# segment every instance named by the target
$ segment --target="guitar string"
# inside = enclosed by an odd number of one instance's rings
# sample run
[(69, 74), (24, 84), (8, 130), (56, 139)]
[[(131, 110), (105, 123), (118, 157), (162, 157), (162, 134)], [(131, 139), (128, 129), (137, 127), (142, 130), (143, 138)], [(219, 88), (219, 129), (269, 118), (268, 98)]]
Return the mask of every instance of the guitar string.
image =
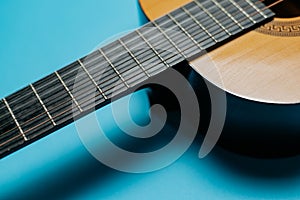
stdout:
[[(54, 117), (53, 118), (57, 117), (57, 116), (61, 115), (66, 112), (68, 111), (69, 110), (65, 111), (62, 113), (60, 113)], [(0, 144), (1, 147), (4, 143), (1, 143), (3, 144)], [(25, 131), (28, 132), (29, 132), (29, 130)], [(259, 12), (254, 13), (257, 14)], [(24, 125), (26, 123), (21, 124)], [(280, 0), (282, 1), (284, 0)], [(48, 119), (47, 121), (49, 121)], [(36, 128), (36, 127), (35, 126), (35, 128)]]
[[(169, 22), (173, 22), (172, 20), (168, 19), (169, 20), (165, 20), (164, 23), (160, 24), (160, 26), (162, 26)], [(188, 21), (193, 21), (193, 19), (189, 18), (188, 18), (184, 20), (179, 23), (184, 23)], [(120, 47), (122, 48), (122, 46), (117, 46), (116, 48), (110, 49), (108, 50), (111, 50), (106, 53), (108, 53), (112, 52)], [(49, 85), (56, 80), (51, 80), (53, 81), (47, 82), (49, 83), (42, 86), (43, 87), (45, 87)], [(66, 76), (76, 70), (78, 69), (74, 69), (74, 70), (67, 72), (69, 73), (64, 74), (64, 76)], [(213, 27), (215, 25), (211, 24), (213, 25), (206, 27), (206, 29), (209, 29)], [(180, 13), (180, 14), (175, 17), (179, 17), (187, 13)], [(130, 60), (130, 58), (127, 60), (125, 60), (121, 63), (119, 64), (122, 64)], [(127, 43), (137, 38), (132, 38), (132, 39), (128, 41), (124, 41)], [(198, 8), (197, 7), (193, 7), (190, 11), (191, 11)], [(176, 25), (167, 28), (172, 29), (173, 27), (177, 27)], [(18, 99), (14, 99), (11, 103), (14, 103), (14, 101), (18, 101)], [(207, 16), (203, 19), (208, 19), (206, 18), (212, 19), (208, 16)], [(140, 45), (136, 45), (131, 48), (135, 48), (139, 46)], [(197, 24), (193, 23), (195, 25), (190, 28), (192, 28), (197, 26)], [(135, 56), (138, 56), (142, 54), (146, 52), (140, 52), (142, 53)], [(182, 41), (180, 41), (176, 43), (179, 44), (181, 44)], [(220, 9), (218, 13), (223, 13)], [(196, 15), (193, 17), (197, 17), (200, 15)], [(202, 40), (198, 42), (202, 42), (206, 40)], [(105, 63), (103, 63), (99, 64), (98, 62), (98, 65), (101, 65)], [(225, 1), (227, 1), (226, 0), (219, 2), (221, 3)], [(202, 13), (206, 14), (205, 13), (204, 10)], [(234, 7), (235, 6), (231, 4), (231, 6), (232, 6)], [(112, 74), (108, 74), (107, 76), (111, 75)], [(22, 98), (25, 99), (24, 95)], [(207, 1), (204, 3), (208, 2), (210, 1)], [(145, 34), (147, 33), (149, 32), (145, 32)], [(183, 37), (183, 39), (181, 38), (183, 41), (184, 39)], [(93, 68), (94, 69), (89, 69), (91, 70), (95, 69)], [(248, 7), (251, 5), (247, 6)], [(153, 39), (155, 38), (150, 38)], [(215, 14), (214, 12), (213, 14)], [(168, 57), (167, 59), (169, 59)], [(92, 62), (91, 60), (90, 62)], [(105, 78), (104, 76), (103, 78)], [(29, 93), (28, 95), (30, 95)]]
[[(109, 49), (109, 51), (107, 53), (113, 52), (114, 51), (120, 47), (122, 48), (122, 46), (118, 46), (115, 48)], [(190, 18), (188, 18), (184, 20), (179, 23), (183, 23), (193, 20)], [(169, 20), (165, 20), (161, 25), (162, 26), (171, 21), (172, 23), (172, 20), (168, 19)], [(64, 76), (66, 76), (74, 71), (74, 70), (78, 70), (76, 69), (75, 69), (72, 71), (67, 72), (69, 73), (64, 74)], [(179, 17), (181, 16), (186, 13), (184, 13), (183, 12), (178, 15), (175, 17)], [(133, 38), (130, 40), (124, 42), (130, 42), (137, 38)], [(190, 11), (191, 11), (198, 8), (197, 7), (193, 7)], [(212, 23), (212, 26), (206, 27), (206, 29), (208, 29), (214, 26)], [(130, 60), (130, 57), (128, 60), (124, 60), (124, 62), (120, 64), (122, 64)], [(48, 82), (49, 86), (55, 80)], [(11, 103), (14, 103), (14, 101), (18, 101), (18, 99), (14, 99)], [(217, 11), (217, 15), (219, 13), (223, 13), (220, 9), (218, 13)], [(204, 19), (204, 20), (211, 17), (207, 16), (206, 16)], [(169, 27), (171, 30), (174, 27), (176, 27), (176, 24), (175, 26)], [(198, 25), (194, 23), (195, 26), (190, 27), (192, 28)], [(180, 41), (176, 43), (179, 44), (183, 41)], [(48, 85), (46, 84), (41, 87), (45, 87)], [(205, 1), (204, 3), (211, 2), (209, 1)], [(200, 15), (196, 15), (193, 17), (197, 17)], [(226, 0), (219, 2), (221, 3), (225, 1), (227, 1)], [(99, 65), (105, 64), (103, 63), (99, 64), (98, 62)], [(201, 12), (205, 14), (205, 12), (203, 11)], [(141, 52), (142, 55), (145, 52)], [(22, 98), (25, 99), (24, 95)], [(204, 41), (203, 39), (202, 41), (198, 41), (200, 42)], [(138, 46), (133, 46), (135, 47), (139, 46), (137, 45)], [(231, 6), (233, 6), (232, 3)], [(147, 33), (149, 32), (144, 32)], [(138, 56), (140, 55), (135, 55)], [(217, 7), (216, 5), (215, 7)], [(213, 14), (215, 14), (214, 12)], [(93, 70), (92, 68), (91, 70)], [(110, 75), (109, 73), (108, 75)], [(104, 76), (103, 78), (105, 78)], [(30, 95), (29, 93), (28, 95)]]
[[(120, 47), (121, 47), (123, 46), (118, 46), (118, 47), (110, 49), (109, 50), (107, 53), (108, 53), (112, 52), (116, 50)], [(173, 20), (168, 19), (164, 21), (165, 22), (160, 25), (162, 26), (171, 21)], [(56, 81), (55, 80), (51, 80), (53, 81), (47, 82), (47, 84), (46, 84), (41, 87), (46, 87), (48, 83), (49, 86), (52, 82)], [(10, 102), (13, 103), (15, 102), (13, 101), (19, 101), (19, 99), (14, 99)], [(68, 75), (68, 74), (74, 72), (72, 71), (71, 71), (67, 73), (66, 72), (65, 76)], [(186, 20), (192, 20), (189, 18), (181, 22), (182, 23), (186, 22)], [(137, 38), (133, 38), (130, 40), (125, 42), (130, 42), (135, 39)], [(203, 5), (208, 2), (211, 2), (208, 0), (204, 2)], [(191, 10), (191, 11), (195, 9), (197, 9), (197, 7), (193, 7)], [(28, 94), (25, 94), (25, 95), (21, 97), (25, 99), (25, 96)], [(182, 16), (183, 13), (179, 13), (181, 14), (177, 16)], [(209, 16), (208, 16), (205, 18), (203, 19), (209, 18)], [(99, 64), (101, 65), (105, 63), (104, 61), (103, 63)], [(195, 17), (198, 17), (198, 15), (195, 15)], [(208, 30), (211, 27), (207, 27)], [(124, 62), (128, 61), (129, 60), (125, 60)], [(175, 27), (174, 25), (173, 27), (169, 27), (171, 28)], [(147, 33), (149, 32), (145, 32), (145, 34)], [(201, 12), (204, 13), (204, 12), (205, 11)], [(141, 54), (143, 53), (142, 51)], [(223, 0), (225, 1), (227, 0)], [(28, 95), (30, 95), (29, 93)], [(150, 31), (151, 33), (151, 30)]]
[[(29, 119), (29, 120), (22, 124), (23, 125), (27, 122), (32, 121), (34, 119)], [(39, 114), (42, 115), (44, 113)], [(60, 90), (59, 92), (61, 92)], [(85, 84), (85, 83), (84, 82), (84, 84)], [(69, 101), (68, 100), (68, 102), (69, 102)]]
[[(44, 84), (41, 89), (51, 84), (57, 80), (52, 80), (48, 82), (46, 83), (48, 84)], [(173, 22), (173, 20), (169, 20), (171, 19), (169, 17), (167, 21), (166, 19), (163, 23), (159, 25), (162, 26), (169, 22)], [(180, 23), (184, 23), (189, 21), (193, 21), (193, 19), (191, 19), (190, 17), (186, 19), (180, 22)], [(119, 48), (121, 46), (117, 46), (117, 48), (108, 49), (111, 50), (106, 53), (108, 53), (112, 52)], [(76, 70), (80, 69), (78, 68), (73, 70), (67, 73), (63, 75), (66, 76), (75, 71)], [(176, 16), (176, 18), (188, 13), (183, 12)], [(205, 12), (203, 11), (193, 17), (197, 17), (200, 16), (203, 12), (205, 15)], [(134, 40), (136, 38), (135, 37), (130, 40), (124, 42), (128, 43)], [(194, 7), (188, 11), (190, 11), (190, 12), (199, 7), (197, 6), (198, 7)], [(213, 24), (210, 26), (206, 27), (206, 29), (208, 29), (214, 26), (214, 24)], [(170, 27), (167, 28), (171, 29), (178, 26), (174, 25)], [(130, 57), (128, 60), (124, 60), (120, 65), (130, 60)], [(177, 44), (181, 44), (181, 43), (184, 38), (179, 41), (178, 40)], [(195, 23), (191, 23), (195, 25), (190, 28), (196, 27), (198, 25)], [(27, 100), (26, 99), (26, 95), (25, 95), (20, 98)], [(139, 45), (135, 45), (132, 47), (130, 48), (135, 48), (139, 46), (140, 44)], [(142, 52), (139, 54), (135, 56), (138, 56), (145, 53), (146, 52)], [(14, 103), (14, 101), (18, 101), (18, 99), (13, 99), (15, 100), (10, 102), (10, 103)], [(224, 14), (220, 9), (218, 13), (217, 11), (217, 14), (222, 13)], [(203, 19), (208, 19), (206, 18), (212, 19), (208, 16), (207, 16)], [(103, 62), (101, 63), (97, 63), (98, 65), (102, 65), (104, 64)], [(29, 101), (24, 105), (28, 104), (33, 103)], [(202, 3), (204, 6), (204, 3), (210, 2), (212, 1), (204, 1), (206, 2)], [(108, 76), (109, 76), (115, 72), (111, 71), (113, 72), (107, 75)], [(167, 60), (173, 57), (167, 57), (166, 60)], [(58, 92), (63, 91), (64, 89), (63, 87), (62, 90), (59, 91), (55, 90)], [(129, 68), (127, 71), (131, 70), (133, 68)], [(251, 5), (249, 5), (244, 9), (246, 9)], [(144, 32), (144, 34), (147, 34), (149, 32)], [(219, 2), (221, 3), (225, 1), (227, 1), (226, 0)], [(229, 8), (234, 6), (232, 3), (231, 6)], [(217, 6), (215, 5), (216, 6), (210, 9), (213, 9)], [(148, 58), (150, 59), (154, 58), (152, 57)], [(93, 68), (89, 70), (93, 70), (95, 68)], [(200, 42), (204, 41), (205, 40), (201, 40)], [(30, 92), (29, 95), (27, 92), (28, 96), (30, 96)], [(150, 38), (150, 39), (154, 39), (155, 37), (154, 38)], [(103, 78), (107, 78), (105, 77), (100, 77)], [(137, 67), (136, 65), (133, 67)], [(195, 34), (191, 35), (194, 36)], [(111, 88), (107, 89), (110, 90)], [(236, 13), (237, 12), (233, 13), (236, 14)], [(104, 63), (106, 64), (108, 64), (108, 63)]]

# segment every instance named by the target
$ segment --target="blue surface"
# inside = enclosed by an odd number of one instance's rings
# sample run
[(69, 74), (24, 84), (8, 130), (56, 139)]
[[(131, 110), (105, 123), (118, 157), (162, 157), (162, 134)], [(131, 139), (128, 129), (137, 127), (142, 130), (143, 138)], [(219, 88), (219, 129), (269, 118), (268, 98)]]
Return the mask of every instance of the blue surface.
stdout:
[[(52, 199), (56, 198), (75, 199), (254, 199), (258, 198), (271, 199), (300, 199), (300, 158), (293, 158), (277, 160), (262, 160), (248, 158), (229, 153), (217, 148), (205, 159), (198, 159), (199, 144), (195, 143), (179, 160), (170, 166), (159, 171), (143, 174), (129, 174), (116, 171), (102, 165), (90, 155), (80, 142), (74, 123), (37, 142), (5, 158), (0, 161), (0, 199)], [(3, 97), (54, 71), (87, 53), (101, 42), (115, 34), (135, 28), (144, 23), (145, 19), (140, 11), (136, 0), (120, 0), (100, 1), (96, 0), (74, 1), (67, 0), (63, 1), (54, 0), (48, 1), (26, 0), (4, 1), (0, 1), (0, 54), (1, 66), (0, 70), (1, 80), (0, 97)], [(146, 106), (135, 110), (141, 121), (147, 121), (147, 99), (145, 93), (136, 98), (140, 101)], [(97, 112), (98, 116), (109, 114), (108, 107)]]

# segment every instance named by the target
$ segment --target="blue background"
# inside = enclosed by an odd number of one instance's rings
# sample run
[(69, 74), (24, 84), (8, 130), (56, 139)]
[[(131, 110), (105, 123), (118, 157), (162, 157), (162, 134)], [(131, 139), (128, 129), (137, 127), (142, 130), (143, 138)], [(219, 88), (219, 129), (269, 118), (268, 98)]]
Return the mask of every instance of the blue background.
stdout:
[[(0, 199), (27, 199), (38, 198), (51, 199), (55, 198), (80, 199), (224, 199), (254, 199), (259, 198), (272, 199), (276, 198), (295, 199), (300, 198), (300, 171), (298, 170), (300, 162), (299, 157), (275, 160), (266, 160), (243, 157), (217, 148), (205, 159), (198, 159), (197, 154), (200, 147), (196, 143), (176, 162), (170, 166), (158, 171), (145, 174), (129, 174), (116, 171), (106, 167), (94, 159), (82, 145), (76, 131), (74, 123), (37, 142), (5, 158), (0, 161)], [(37, 80), (88, 53), (101, 42), (110, 37), (121, 32), (130, 30), (143, 24), (146, 20), (141, 11), (136, 0), (114, 0), (104, 1), (94, 0), (76, 1), (66, 0), (62, 1), (54, 0), (49, 1), (29, 0), (25, 1), (19, 0), (10, 1), (2, 0), (0, 4), (0, 59), (1, 63), (0, 74), (0, 94), (1, 98)], [(138, 99), (146, 106), (138, 110), (140, 120), (146, 119), (147, 101), (146, 96), (142, 94)], [(96, 113), (108, 113), (107, 108)]]

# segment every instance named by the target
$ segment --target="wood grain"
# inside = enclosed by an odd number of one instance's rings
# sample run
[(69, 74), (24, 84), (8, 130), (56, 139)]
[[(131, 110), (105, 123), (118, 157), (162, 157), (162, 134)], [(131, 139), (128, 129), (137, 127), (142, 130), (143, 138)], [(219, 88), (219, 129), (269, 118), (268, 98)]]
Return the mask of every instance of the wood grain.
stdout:
[[(193, 68), (208, 80), (225, 90), (231, 93), (241, 97), (262, 102), (275, 103), (300, 103), (300, 42), (299, 37), (283, 37), (267, 35), (252, 31), (235, 40), (224, 45), (204, 56), (196, 59), (190, 63)], [(210, 60), (214, 63), (214, 67), (205, 64)]]
[[(226, 91), (240, 97), (261, 102), (284, 104), (289, 104), (300, 103), (300, 37), (290, 37), (272, 36), (252, 31), (212, 51), (205, 55), (190, 62), (191, 66), (206, 79)], [(140, 0), (141, 5), (149, 19), (152, 20), (164, 15), (173, 10), (185, 4), (190, 2), (190, 0), (166, 0), (162, 1), (156, 0)], [(299, 20), (297, 19), (282, 19), (276, 18), (275, 21), (280, 21)]]

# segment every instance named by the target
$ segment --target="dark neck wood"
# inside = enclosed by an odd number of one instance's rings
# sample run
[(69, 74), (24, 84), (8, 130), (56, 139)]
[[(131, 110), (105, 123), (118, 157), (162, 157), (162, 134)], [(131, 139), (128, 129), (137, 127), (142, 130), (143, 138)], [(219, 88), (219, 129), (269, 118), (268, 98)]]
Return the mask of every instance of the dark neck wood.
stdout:
[(152, 22), (148, 23), (139, 29), (101, 48), (40, 80), (8, 96), (0, 101), (0, 158), (5, 156), (62, 127), (80, 117), (110, 102), (112, 98), (120, 97), (133, 88), (159, 73), (185, 60), (190, 60), (204, 51), (273, 16), (273, 13), (257, 0), (208, 0), (204, 1), (194, 1)]

